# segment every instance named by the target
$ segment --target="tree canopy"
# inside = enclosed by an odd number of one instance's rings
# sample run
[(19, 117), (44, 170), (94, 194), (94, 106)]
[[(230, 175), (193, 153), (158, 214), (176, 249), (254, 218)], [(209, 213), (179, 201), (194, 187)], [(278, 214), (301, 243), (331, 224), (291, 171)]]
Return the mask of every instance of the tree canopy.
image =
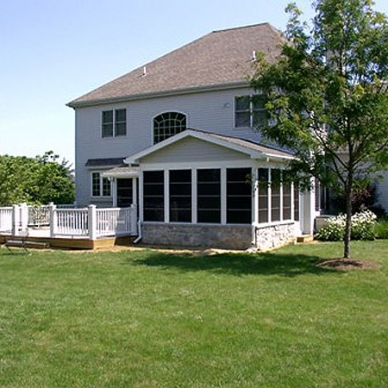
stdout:
[(276, 63), (267, 63), (264, 54), (258, 54), (255, 73), (251, 80), (251, 86), (259, 93), (267, 96), (268, 123), (259, 128), (267, 138), (293, 150), (296, 158), (290, 163), (291, 175), (305, 184), (313, 175), (329, 188), (343, 191), (345, 196), (347, 221), (344, 239), (344, 258), (350, 258), (350, 239), (351, 199), (360, 184), (365, 184), (380, 171), (388, 168), (388, 26), (387, 17), (373, 9), (374, 3), (370, 0), (318, 0), (313, 3), (315, 16), (310, 24), (301, 22), (301, 13), (294, 3), (289, 5), (286, 10), (290, 16), (285, 34), (287, 39), (281, 48), (281, 53)]
[(58, 204), (69, 203), (73, 203), (75, 198), (75, 191), (71, 168), (66, 160), (59, 161), (59, 156), (50, 151), (41, 156), (37, 156), (34, 158), (30, 158), (23, 156), (14, 156), (4, 155), (0, 156), (0, 206), (8, 206), (14, 204), (25, 202), (32, 204), (45, 204), (52, 202)]

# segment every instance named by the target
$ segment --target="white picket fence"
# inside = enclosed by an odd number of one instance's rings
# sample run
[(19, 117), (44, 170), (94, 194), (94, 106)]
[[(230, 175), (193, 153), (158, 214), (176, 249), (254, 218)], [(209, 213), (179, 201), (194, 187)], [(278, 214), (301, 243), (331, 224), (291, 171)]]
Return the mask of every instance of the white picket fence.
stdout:
[(101, 237), (137, 235), (137, 210), (135, 205), (127, 208), (98, 208), (94, 205), (84, 208), (79, 209), (73, 208), (58, 208), (52, 204), (40, 207), (30, 207), (23, 204), (0, 209), (0, 232), (12, 233), (13, 235), (17, 235), (26, 230), (29, 226), (35, 228), (46, 227), (48, 236), (52, 238), (59, 237), (78, 238), (82, 237), (94, 240)]

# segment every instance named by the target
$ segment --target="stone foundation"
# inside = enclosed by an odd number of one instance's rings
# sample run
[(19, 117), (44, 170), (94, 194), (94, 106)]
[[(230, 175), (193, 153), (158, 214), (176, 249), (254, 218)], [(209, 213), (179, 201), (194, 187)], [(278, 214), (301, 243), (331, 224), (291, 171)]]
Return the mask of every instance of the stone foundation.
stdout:
[(255, 227), (255, 238), (256, 244), (252, 245), (252, 225), (225, 225), (181, 224), (147, 223), (142, 225), (142, 243), (152, 245), (180, 246), (184, 247), (205, 248), (211, 247), (214, 248), (244, 250), (252, 247), (258, 250), (267, 250), (287, 244), (295, 239), (295, 228), (293, 222)]
[(234, 249), (239, 250), (251, 247), (252, 233), (252, 225), (224, 225), (184, 224), (146, 223), (142, 225), (142, 234), (143, 236), (142, 243), (153, 245), (182, 246), (188, 247), (203, 248), (208, 247), (226, 249)]
[(255, 227), (255, 248), (259, 250), (266, 250), (281, 246), (287, 244), (295, 239), (295, 230), (294, 223), (288, 223), (273, 225), (268, 225), (260, 227)]

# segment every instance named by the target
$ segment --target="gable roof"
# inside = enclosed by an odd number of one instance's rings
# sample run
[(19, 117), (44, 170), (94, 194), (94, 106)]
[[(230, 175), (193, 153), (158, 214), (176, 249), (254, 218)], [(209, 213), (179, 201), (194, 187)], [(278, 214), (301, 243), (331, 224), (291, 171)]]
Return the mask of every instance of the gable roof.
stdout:
[(184, 93), (205, 90), (229, 88), (248, 85), (247, 77), (252, 71), (251, 63), (255, 52), (265, 52), (267, 61), (273, 61), (279, 54), (279, 48), (284, 39), (282, 33), (267, 23), (244, 27), (215, 31), (126, 74), (70, 102), (68, 106), (76, 108), (77, 107), (164, 95)]
[(214, 144), (245, 154), (252, 159), (269, 159), (282, 160), (284, 161), (293, 159), (294, 157), (291, 153), (266, 146), (247, 140), (223, 135), (220, 135), (204, 131), (192, 129), (188, 129), (146, 149), (128, 157), (123, 161), (129, 165), (135, 165), (139, 163), (141, 159), (154, 153), (185, 138), (190, 137), (205, 141)]

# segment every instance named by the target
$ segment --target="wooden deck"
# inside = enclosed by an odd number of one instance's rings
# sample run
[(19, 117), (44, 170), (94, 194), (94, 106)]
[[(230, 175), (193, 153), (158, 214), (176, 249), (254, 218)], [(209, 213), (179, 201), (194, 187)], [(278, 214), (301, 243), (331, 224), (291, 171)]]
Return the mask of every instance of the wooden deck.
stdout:
[[(50, 238), (47, 229), (42, 228), (40, 229), (29, 229), (28, 238), (27, 236), (26, 241), (44, 243), (48, 244), (50, 248), (69, 249), (94, 250), (112, 247), (116, 245), (131, 245), (136, 238), (136, 236), (115, 237), (116, 236), (108, 237), (104, 237), (93, 240), (81, 237), (60, 237)], [(0, 244), (5, 244), (6, 241), (15, 238), (9, 233), (0, 232)]]

